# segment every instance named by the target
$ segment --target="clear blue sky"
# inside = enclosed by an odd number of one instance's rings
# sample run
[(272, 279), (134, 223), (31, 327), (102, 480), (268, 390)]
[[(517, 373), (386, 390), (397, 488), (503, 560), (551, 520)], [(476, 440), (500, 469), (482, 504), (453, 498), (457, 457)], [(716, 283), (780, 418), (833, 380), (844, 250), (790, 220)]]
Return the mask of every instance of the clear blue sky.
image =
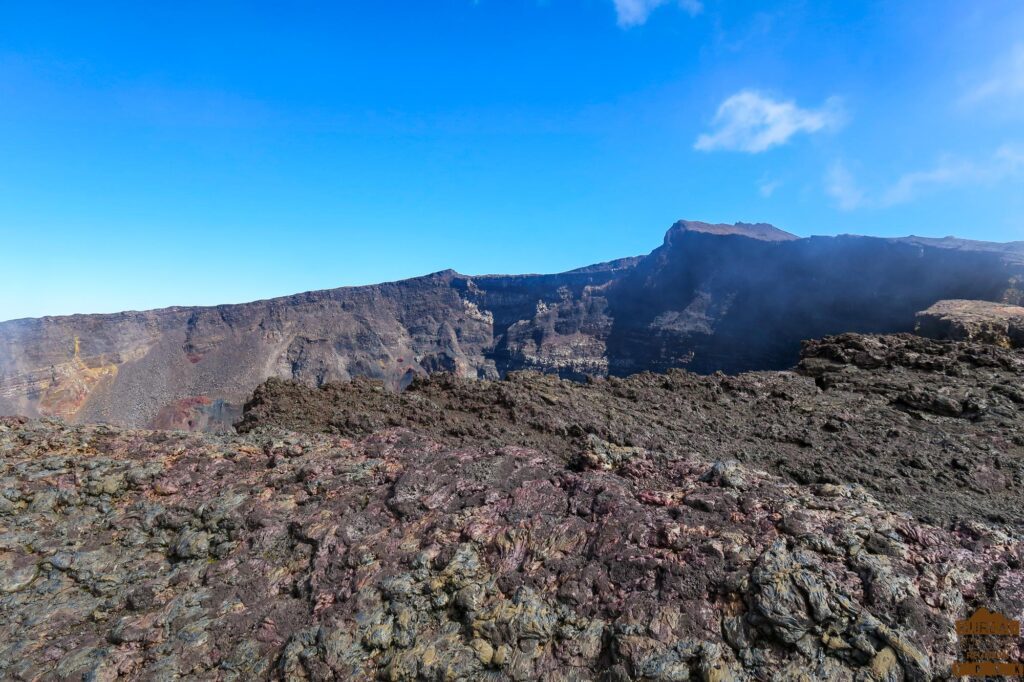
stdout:
[(956, 235), (1001, 241), (1024, 239), (1024, 4), (1017, 0), (863, 2), (692, 0), (425, 0), (357, 2), (152, 2), (54, 3), (37, 0), (0, 4), (0, 318), (242, 301), (312, 289), (397, 279), (451, 267), (466, 273), (557, 271), (653, 249), (674, 219), (766, 221), (798, 234)]

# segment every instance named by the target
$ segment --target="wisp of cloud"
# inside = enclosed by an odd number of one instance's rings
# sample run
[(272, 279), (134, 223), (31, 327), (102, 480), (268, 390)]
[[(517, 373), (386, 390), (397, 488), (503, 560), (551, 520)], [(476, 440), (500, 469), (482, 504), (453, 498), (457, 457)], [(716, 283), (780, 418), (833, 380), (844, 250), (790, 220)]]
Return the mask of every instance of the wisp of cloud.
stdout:
[[(614, 0), (618, 23), (620, 27), (626, 28), (644, 24), (652, 11), (658, 7), (667, 4), (670, 0)], [(698, 14), (704, 9), (701, 0), (678, 0), (679, 7), (693, 16)]]
[(841, 102), (837, 97), (830, 97), (820, 109), (805, 109), (798, 106), (792, 101), (779, 101), (752, 90), (743, 90), (727, 98), (719, 107), (713, 120), (715, 130), (698, 136), (694, 148), (702, 151), (725, 150), (758, 153), (786, 143), (797, 133), (810, 133), (837, 129), (844, 121)]

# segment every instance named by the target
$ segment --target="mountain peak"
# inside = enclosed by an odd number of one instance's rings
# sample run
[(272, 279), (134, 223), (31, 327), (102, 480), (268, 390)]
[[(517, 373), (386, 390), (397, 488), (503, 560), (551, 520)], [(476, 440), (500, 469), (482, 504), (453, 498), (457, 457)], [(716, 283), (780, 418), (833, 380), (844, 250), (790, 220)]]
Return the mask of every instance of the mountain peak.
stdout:
[(680, 220), (673, 224), (666, 235), (666, 241), (669, 241), (672, 236), (687, 232), (695, 232), (723, 236), (729, 235), (740, 236), (765, 241), (790, 241), (800, 238), (795, 235), (791, 234), (766, 223), (748, 223), (738, 222), (732, 225), (724, 224), (714, 224), (697, 221)]

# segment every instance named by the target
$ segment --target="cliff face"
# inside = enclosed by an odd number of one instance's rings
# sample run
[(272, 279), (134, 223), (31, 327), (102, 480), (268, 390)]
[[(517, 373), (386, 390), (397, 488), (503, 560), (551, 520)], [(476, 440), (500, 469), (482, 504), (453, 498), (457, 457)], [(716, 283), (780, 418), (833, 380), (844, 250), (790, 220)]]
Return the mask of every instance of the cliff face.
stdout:
[(454, 273), (444, 273), (399, 283), (326, 291), (240, 305), (17, 321), (0, 324), (0, 412), (54, 415), (77, 420), (190, 428), (213, 406), (229, 418), (256, 384), (269, 376), (288, 377), (314, 385), (359, 376), (373, 376), (398, 389), (417, 372), (443, 369), (464, 376), (498, 376), (494, 364), (482, 352), (492, 345), (492, 320), (451, 286)]
[(701, 373), (784, 368), (796, 363), (801, 340), (850, 331), (878, 333), (912, 331), (915, 313), (942, 299), (953, 298), (999, 301), (1015, 299), (1024, 269), (1020, 255), (1009, 249), (951, 249), (940, 244), (852, 236), (782, 239), (752, 238), (736, 234), (719, 235), (689, 228), (684, 222), (670, 229), (664, 244), (623, 277), (610, 292), (611, 316), (618, 322), (608, 340), (609, 372), (620, 375), (648, 369), (661, 371), (680, 365)]
[(390, 284), (320, 291), (247, 304), (20, 320), (0, 323), (0, 414), (62, 417), (76, 422), (103, 421), (129, 426), (215, 430), (228, 427), (255, 386), (268, 377), (290, 378), (312, 386), (359, 376), (379, 379), (395, 390), (405, 387), (416, 375), (445, 371), (462, 377), (495, 378), (510, 370), (533, 369), (570, 378), (685, 367), (701, 372), (781, 368), (796, 361), (801, 339), (847, 331), (891, 332), (912, 330), (915, 312), (943, 299), (1020, 300), (1018, 284), (1024, 276), (1024, 254), (1017, 246), (946, 240), (893, 240), (851, 237), (801, 239), (765, 224), (713, 225), (680, 221), (668, 231), (663, 245), (650, 254), (555, 275), (469, 277), (450, 271)]

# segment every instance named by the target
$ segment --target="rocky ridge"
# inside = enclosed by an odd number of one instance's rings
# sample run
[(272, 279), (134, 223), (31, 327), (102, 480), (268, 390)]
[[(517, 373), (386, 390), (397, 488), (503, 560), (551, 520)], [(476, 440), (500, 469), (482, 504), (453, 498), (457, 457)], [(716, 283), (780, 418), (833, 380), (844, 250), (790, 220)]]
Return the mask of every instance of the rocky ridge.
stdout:
[(517, 370), (534, 370), (577, 380), (683, 367), (701, 373), (783, 369), (797, 362), (801, 340), (849, 331), (871, 333), (910, 332), (915, 326), (914, 314), (942, 299), (975, 299), (1019, 304), (1024, 273), (1024, 253), (1019, 244), (991, 244), (958, 240), (882, 239), (848, 236), (799, 238), (765, 224), (714, 225), (680, 220), (666, 234), (663, 244), (649, 254), (553, 275), (469, 276), (449, 271), (395, 283), (320, 291), (245, 304), (18, 320), (0, 323), (0, 413), (59, 417), (79, 423), (101, 421), (125, 426), (217, 430), (229, 430), (252, 390), (268, 377), (283, 378), (314, 386), (361, 377), (379, 380), (398, 391), (418, 376), (440, 372), (471, 378), (496, 378)]

